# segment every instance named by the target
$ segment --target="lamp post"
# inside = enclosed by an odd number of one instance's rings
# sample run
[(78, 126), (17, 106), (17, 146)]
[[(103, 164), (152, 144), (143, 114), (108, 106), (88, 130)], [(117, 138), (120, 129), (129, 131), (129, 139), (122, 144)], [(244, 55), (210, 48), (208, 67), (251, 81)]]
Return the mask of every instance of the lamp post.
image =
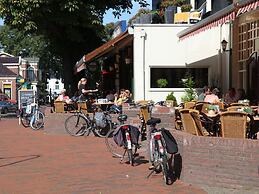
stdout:
[(221, 42), (221, 47), (223, 52), (221, 54), (228, 52), (229, 52), (228, 58), (229, 60), (228, 59), (228, 64), (227, 68), (228, 66), (227, 70), (225, 66), (225, 68), (227, 71), (226, 75), (224, 76), (228, 76), (228, 82), (227, 80), (228, 84), (227, 83), (228, 87), (232, 87), (231, 85), (232, 75), (230, 71), (231, 71), (232, 65), (232, 50), (231, 48), (227, 50), (227, 47), (228, 43), (224, 38)]

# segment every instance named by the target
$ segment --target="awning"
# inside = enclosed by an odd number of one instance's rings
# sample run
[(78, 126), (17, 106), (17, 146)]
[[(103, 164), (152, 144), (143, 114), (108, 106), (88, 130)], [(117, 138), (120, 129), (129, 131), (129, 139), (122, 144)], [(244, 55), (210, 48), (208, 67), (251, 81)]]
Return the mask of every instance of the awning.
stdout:
[(119, 50), (133, 40), (133, 35), (129, 34), (128, 31), (126, 31), (115, 38), (109, 41), (91, 52), (85, 55), (76, 63), (75, 68), (75, 72), (78, 72), (86, 68), (86, 63), (88, 63), (92, 62), (97, 59), (107, 54), (110, 54), (111, 52), (115, 52)]
[(179, 33), (178, 34), (178, 38), (179, 36), (180, 40), (184, 40), (184, 39), (195, 35), (199, 33), (226, 23), (232, 21), (237, 17), (243, 13), (248, 12), (252, 10), (256, 10), (259, 5), (259, 1), (247, 0), (243, 0), (245, 1), (242, 1), (238, 4), (232, 4), (220, 11), (207, 18), (188, 28)]

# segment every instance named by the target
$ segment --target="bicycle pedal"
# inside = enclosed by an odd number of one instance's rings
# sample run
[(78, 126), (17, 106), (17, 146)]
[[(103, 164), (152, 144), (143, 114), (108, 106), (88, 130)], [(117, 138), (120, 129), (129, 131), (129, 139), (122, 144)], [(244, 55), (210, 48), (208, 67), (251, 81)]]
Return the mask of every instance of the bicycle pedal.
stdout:
[(154, 170), (155, 166), (153, 165), (151, 165), (151, 167), (150, 165), (148, 169), (150, 170)]

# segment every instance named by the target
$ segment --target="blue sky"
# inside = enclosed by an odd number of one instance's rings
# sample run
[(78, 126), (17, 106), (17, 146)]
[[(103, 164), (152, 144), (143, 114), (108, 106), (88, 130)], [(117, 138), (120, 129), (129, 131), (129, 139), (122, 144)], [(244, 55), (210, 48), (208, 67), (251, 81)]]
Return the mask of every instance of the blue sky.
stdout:
[[(133, 16), (136, 14), (140, 7), (138, 3), (134, 2), (133, 3), (133, 9), (131, 10), (131, 14), (123, 13), (122, 14), (120, 18), (118, 19), (119, 18), (114, 18), (114, 15), (112, 14), (112, 10), (110, 10), (105, 14), (103, 22), (105, 24), (112, 22), (114, 22), (114, 23), (120, 20), (127, 20), (127, 21)], [(152, 0), (147, 0), (147, 4), (148, 2), (150, 6), (146, 8), (148, 8), (151, 9), (152, 5)]]

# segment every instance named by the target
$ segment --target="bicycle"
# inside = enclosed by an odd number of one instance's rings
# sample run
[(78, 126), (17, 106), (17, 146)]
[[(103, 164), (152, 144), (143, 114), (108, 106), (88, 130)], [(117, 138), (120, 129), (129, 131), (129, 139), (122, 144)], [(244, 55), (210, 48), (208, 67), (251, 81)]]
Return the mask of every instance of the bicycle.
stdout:
[(112, 154), (115, 157), (121, 158), (121, 163), (124, 159), (127, 152), (128, 160), (128, 161), (133, 167), (134, 163), (134, 158), (136, 155), (137, 149), (139, 149), (140, 148), (138, 142), (139, 137), (140, 133), (138, 129), (138, 128), (128, 124), (124, 124), (127, 119), (127, 115), (125, 114), (120, 114), (117, 119), (120, 123), (116, 129), (114, 129), (107, 133), (105, 140), (105, 141), (107, 148)]
[(154, 172), (158, 173), (162, 171), (164, 182), (169, 185), (169, 179), (170, 181), (169, 174), (169, 162), (168, 155), (166, 147), (166, 143), (162, 133), (164, 129), (163, 128), (159, 129), (156, 128), (156, 124), (160, 123), (162, 121), (158, 118), (152, 118), (147, 121), (147, 125), (150, 125), (150, 130), (148, 136), (150, 137), (149, 140), (149, 159), (152, 164), (152, 171), (148, 174), (147, 178), (149, 178)]
[[(30, 126), (33, 130), (38, 130), (44, 126), (44, 122), (45, 118), (44, 114), (39, 110), (38, 99), (38, 98), (34, 96), (29, 99), (27, 99), (25, 103), (23, 103), (21, 108), (20, 111), (19, 117), (23, 126), (27, 128), (28, 127)], [(32, 98), (35, 98), (35, 102), (32, 102)]]
[(81, 136), (85, 135), (88, 136), (92, 130), (94, 134), (95, 134), (100, 137), (106, 137), (106, 134), (111, 130), (113, 125), (111, 117), (107, 111), (101, 112), (96, 112), (94, 109), (92, 118), (90, 118), (89, 114), (85, 113), (81, 110), (87, 110), (79, 106), (79, 110), (77, 111), (72, 115), (68, 117), (65, 121), (65, 128), (68, 133), (72, 136), (76, 136), (74, 137)]

